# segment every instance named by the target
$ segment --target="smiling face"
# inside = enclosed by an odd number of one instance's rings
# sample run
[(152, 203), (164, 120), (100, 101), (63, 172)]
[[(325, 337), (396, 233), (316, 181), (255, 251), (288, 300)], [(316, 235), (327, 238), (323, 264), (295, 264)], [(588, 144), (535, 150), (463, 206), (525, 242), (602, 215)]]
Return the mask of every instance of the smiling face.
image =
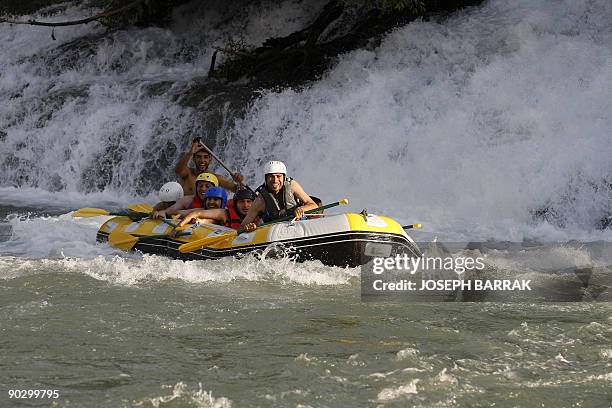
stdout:
[(197, 183), (196, 184), (196, 192), (200, 199), (204, 200), (204, 197), (206, 192), (209, 188), (214, 186), (214, 184), (210, 182), (206, 181), (201, 181)]
[(254, 200), (248, 199), (242, 199), (237, 201), (236, 202), (236, 207), (238, 212), (241, 216), (245, 216), (250, 208), (251, 208), (253, 201)]
[(265, 175), (266, 187), (267, 185), (268, 190), (275, 194), (279, 192), (282, 188), (284, 180), (284, 174), (280, 173), (270, 173)]
[(205, 201), (205, 205), (206, 209), (217, 209), (221, 208), (222, 203), (222, 199), (221, 198), (211, 197), (207, 197)]
[(212, 158), (211, 157), (209, 153), (204, 150), (201, 150), (193, 154), (193, 161), (198, 172), (199, 173), (206, 172), (210, 163)]

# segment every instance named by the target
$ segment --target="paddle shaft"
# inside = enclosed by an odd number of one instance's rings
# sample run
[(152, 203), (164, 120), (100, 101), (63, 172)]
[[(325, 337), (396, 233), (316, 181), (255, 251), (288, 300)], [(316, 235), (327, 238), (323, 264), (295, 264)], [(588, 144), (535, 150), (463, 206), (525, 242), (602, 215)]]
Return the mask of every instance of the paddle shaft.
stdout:
[[(156, 235), (149, 235), (137, 237), (139, 242), (140, 241), (158, 238), (169, 237), (169, 234), (160, 234)], [(177, 237), (191, 235), (191, 231), (180, 231), (174, 236)]]
[[(199, 142), (202, 147), (218, 162), (219, 162), (224, 169), (232, 176), (232, 179), (234, 176), (234, 172), (216, 155), (207, 145), (203, 143), (201, 139), (200, 138)], [(253, 193), (255, 193), (248, 185), (244, 185), (244, 187), (245, 187)]]
[[(128, 233), (121, 231), (116, 232), (112, 232), (109, 234), (108, 241), (111, 246), (127, 251), (132, 250), (138, 243), (158, 238), (164, 238), (170, 236), (167, 234), (148, 235), (142, 236), (135, 236)], [(192, 231), (181, 231), (174, 236), (176, 237), (190, 235)]]
[(213, 158), (214, 159), (220, 163), (222, 167), (230, 173), (230, 175), (233, 175), (234, 173), (215, 153), (205, 144), (200, 140), (199, 142), (200, 144)]
[[(313, 209), (304, 212), (304, 214), (310, 214), (323, 210), (337, 206), (344, 203), (343, 201), (340, 201), (332, 203)], [(258, 226), (257, 228), (268, 225), (280, 222), (288, 221), (293, 219), (294, 217), (293, 215), (289, 215), (278, 219), (266, 222)], [(245, 231), (242, 230), (238, 230), (238, 234), (239, 234)]]
[(145, 213), (130, 211), (115, 212), (111, 212), (107, 210), (96, 208), (83, 208), (75, 211), (72, 215), (74, 217), (84, 217), (107, 216), (124, 216), (129, 217), (132, 219), (137, 219), (146, 217), (150, 214)]
[[(323, 210), (337, 206), (341, 204), (340, 200), (339, 202), (332, 203), (319, 207), (304, 212), (304, 214), (310, 214)], [(275, 223), (280, 222), (291, 220), (295, 217), (291, 215), (290, 216), (286, 216), (278, 219), (266, 222), (260, 225), (259, 226), (259, 227)]]

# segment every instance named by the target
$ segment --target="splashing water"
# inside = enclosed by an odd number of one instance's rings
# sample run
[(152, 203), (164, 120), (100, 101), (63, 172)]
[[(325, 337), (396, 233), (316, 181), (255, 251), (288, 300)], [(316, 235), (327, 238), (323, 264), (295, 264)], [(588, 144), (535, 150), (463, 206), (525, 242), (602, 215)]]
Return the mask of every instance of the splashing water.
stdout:
[[(271, 158), (286, 160), (292, 174), (310, 191), (330, 201), (348, 195), (357, 210), (366, 207), (410, 222), (422, 221), (429, 230), (473, 237), (521, 240), (526, 236), (551, 239), (575, 238), (608, 239), (609, 233), (592, 232), (597, 220), (612, 212), (609, 161), (612, 100), (608, 84), (612, 78), (611, 5), (606, 1), (565, 1), (556, 8), (543, 1), (523, 1), (510, 5), (496, 0), (440, 22), (414, 22), (389, 34), (378, 48), (354, 51), (338, 58), (338, 63), (325, 77), (305, 89), (265, 93), (240, 117), (241, 108), (226, 110), (217, 128), (225, 159), (239, 166), (251, 182), (260, 179), (260, 163)], [(262, 11), (239, 12), (230, 24), (220, 25), (221, 16), (213, 14), (195, 22), (188, 19), (196, 6), (177, 9), (172, 28), (122, 31), (106, 36), (95, 25), (60, 31), (59, 43), (51, 41), (43, 28), (0, 26), (4, 59), (0, 76), (0, 94), (9, 102), (0, 109), (2, 121), (1, 184), (81, 194), (101, 190), (113, 195), (136, 197), (151, 194), (159, 181), (174, 178), (172, 169), (192, 132), (212, 126), (213, 117), (204, 112), (204, 122), (196, 118), (202, 108), (180, 102), (192, 83), (204, 77), (211, 46), (239, 36), (248, 44), (258, 45), (266, 37), (288, 33), (308, 21), (314, 11), (287, 1), (279, 5), (266, 4)], [(561, 234), (543, 224), (532, 225), (532, 211), (552, 205), (566, 228)], [(89, 10), (69, 7), (59, 19), (86, 15)], [(76, 41), (81, 51), (75, 54), (72, 41)]]
[(258, 175), (261, 161), (273, 158), (287, 161), (291, 173), (310, 191), (328, 200), (347, 195), (358, 208), (367, 207), (410, 222), (421, 221), (431, 230), (460, 232), (472, 236), (521, 240), (526, 233), (560, 238), (531, 225), (531, 211), (552, 203), (568, 222), (568, 236), (592, 229), (599, 219), (612, 211), (612, 169), (608, 155), (612, 148), (612, 96), (609, 85), (612, 81), (612, 6), (607, 1), (566, 1), (554, 8), (546, 1), (492, 2), (481, 8), (460, 14), (441, 23), (416, 22), (392, 32), (377, 49), (356, 51), (343, 56), (327, 76), (304, 90), (289, 89), (267, 94), (256, 102), (244, 120), (239, 120), (232, 134), (233, 155), (238, 156), (243, 148), (248, 152), (246, 168)]

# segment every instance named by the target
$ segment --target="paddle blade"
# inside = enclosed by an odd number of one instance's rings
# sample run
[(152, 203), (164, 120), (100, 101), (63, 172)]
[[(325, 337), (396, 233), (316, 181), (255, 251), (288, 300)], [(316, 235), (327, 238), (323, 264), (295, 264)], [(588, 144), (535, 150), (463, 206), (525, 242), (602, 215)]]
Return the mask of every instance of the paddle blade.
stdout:
[(97, 208), (82, 208), (73, 212), (72, 215), (74, 217), (87, 217), (106, 216), (110, 215), (109, 211), (103, 209)]
[(216, 243), (237, 235), (237, 231), (233, 231), (228, 233), (211, 237), (204, 238), (191, 242), (182, 245), (178, 248), (181, 253), (191, 252)]
[(349, 200), (345, 198), (345, 199), (340, 200), (339, 203), (340, 204), (348, 204), (349, 202)]
[(137, 243), (139, 239), (127, 233), (120, 231), (114, 231), (109, 234), (108, 241), (110, 245), (116, 248), (126, 251), (131, 251)]
[(128, 205), (128, 209), (133, 212), (146, 214), (150, 214), (153, 210), (153, 207), (148, 204), (144, 203), (139, 203), (137, 204), (132, 204)]

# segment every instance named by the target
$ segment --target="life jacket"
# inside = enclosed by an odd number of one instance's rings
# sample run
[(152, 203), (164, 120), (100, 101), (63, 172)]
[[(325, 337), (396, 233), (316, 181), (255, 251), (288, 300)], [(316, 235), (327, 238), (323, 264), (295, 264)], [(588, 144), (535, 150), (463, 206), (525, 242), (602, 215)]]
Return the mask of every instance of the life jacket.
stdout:
[(260, 214), (263, 221), (266, 222), (272, 221), (283, 217), (292, 215), (297, 207), (301, 205), (299, 201), (295, 199), (291, 186), (292, 182), (292, 178), (286, 176), (283, 185), (279, 194), (281, 198), (280, 203), (273, 194), (268, 191), (265, 183), (258, 187), (257, 191), (263, 199), (265, 203), (265, 210)]
[(189, 207), (189, 209), (201, 208), (205, 208), (204, 202), (201, 200), (197, 194), (195, 194), (193, 199)]
[(235, 206), (234, 200), (230, 199), (227, 203), (226, 209), (227, 217), (226, 221), (225, 226), (236, 230), (240, 227), (243, 217), (240, 216)]

